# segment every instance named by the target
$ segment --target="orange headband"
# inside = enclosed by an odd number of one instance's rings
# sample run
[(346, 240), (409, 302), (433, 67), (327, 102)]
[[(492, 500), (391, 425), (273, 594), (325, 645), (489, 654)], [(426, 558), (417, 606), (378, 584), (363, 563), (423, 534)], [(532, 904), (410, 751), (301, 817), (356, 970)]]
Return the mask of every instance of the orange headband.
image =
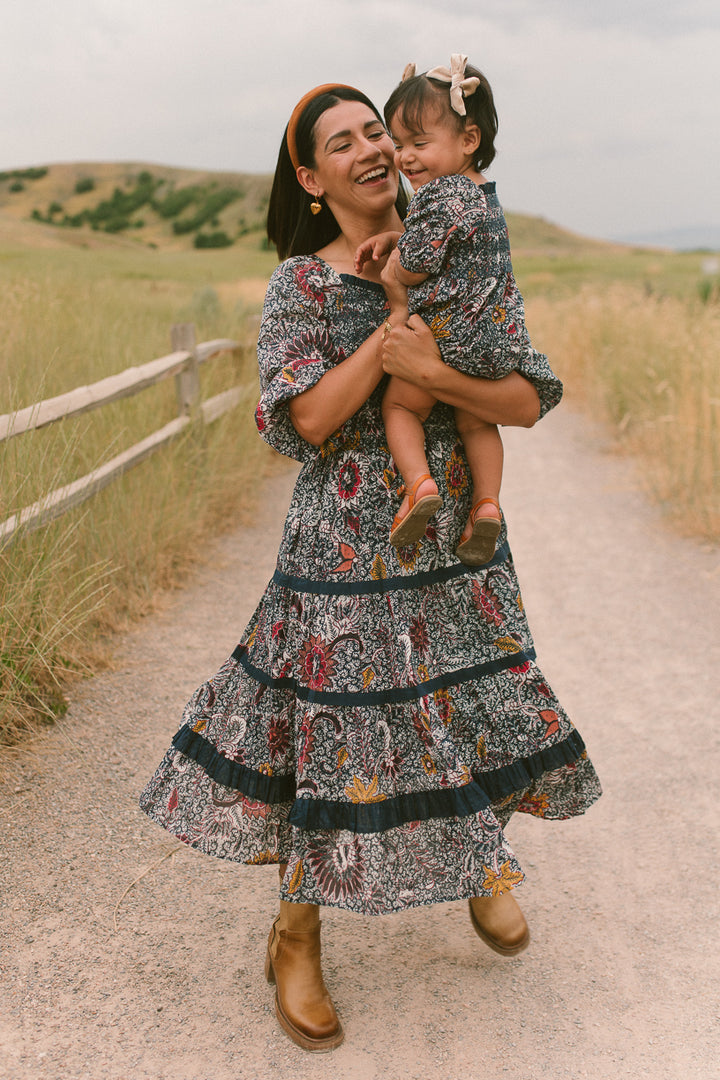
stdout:
[(320, 85), (306, 93), (300, 100), (295, 107), (288, 122), (286, 134), (288, 150), (293, 167), (297, 170), (300, 165), (298, 157), (296, 141), (296, 131), (299, 120), (306, 106), (314, 99), (324, 93), (337, 89), (345, 89), (356, 90), (346, 84), (329, 83)]

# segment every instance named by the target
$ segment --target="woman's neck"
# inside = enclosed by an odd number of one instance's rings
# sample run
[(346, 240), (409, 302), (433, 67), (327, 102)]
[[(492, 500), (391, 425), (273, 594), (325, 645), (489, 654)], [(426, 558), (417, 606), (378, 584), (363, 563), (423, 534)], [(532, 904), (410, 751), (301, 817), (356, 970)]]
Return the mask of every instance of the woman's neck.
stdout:
[(338, 222), (341, 229), (340, 235), (316, 253), (339, 273), (349, 274), (380, 282), (380, 270), (377, 264), (371, 261), (365, 264), (362, 274), (357, 276), (354, 265), (356, 249), (371, 236), (388, 231), (402, 231), (402, 223), (394, 206), (389, 212), (375, 219), (359, 218), (346, 214)]

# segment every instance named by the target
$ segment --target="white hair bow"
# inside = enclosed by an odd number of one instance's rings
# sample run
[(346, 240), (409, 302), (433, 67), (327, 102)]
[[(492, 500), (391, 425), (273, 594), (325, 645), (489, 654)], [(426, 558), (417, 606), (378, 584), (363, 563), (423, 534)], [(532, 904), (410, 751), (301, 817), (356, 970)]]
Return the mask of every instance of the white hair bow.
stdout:
[(463, 98), (472, 95), (480, 84), (479, 78), (475, 76), (465, 78), (465, 68), (468, 57), (461, 54), (451, 54), (451, 68), (441, 67), (436, 67), (426, 73), (426, 77), (437, 81), (450, 84), (450, 96), (451, 106), (460, 116), (466, 116), (466, 111)]

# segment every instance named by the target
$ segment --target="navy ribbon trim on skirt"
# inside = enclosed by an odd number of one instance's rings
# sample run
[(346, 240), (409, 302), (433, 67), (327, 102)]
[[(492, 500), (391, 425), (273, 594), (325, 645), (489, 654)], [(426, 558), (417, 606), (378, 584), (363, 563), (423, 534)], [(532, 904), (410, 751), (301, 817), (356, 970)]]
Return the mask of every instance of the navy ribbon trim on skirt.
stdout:
[(473, 770), (473, 777), (488, 795), (492, 802), (497, 802), (517, 792), (523, 791), (546, 773), (565, 766), (574, 764), (585, 755), (586, 749), (583, 739), (574, 728), (563, 741), (505, 766), (489, 771)]
[(300, 593), (308, 593), (320, 595), (358, 595), (381, 594), (397, 590), (412, 589), (448, 581), (454, 578), (469, 575), (476, 575), (488, 568), (503, 563), (510, 554), (509, 544), (505, 542), (497, 548), (492, 560), (480, 567), (473, 567), (460, 563), (404, 576), (398, 575), (379, 579), (356, 581), (339, 581), (315, 580), (292, 576), (276, 570), (271, 582)]
[(309, 798), (296, 799), (289, 816), (290, 824), (308, 831), (341, 829), (357, 833), (376, 833), (417, 821), (470, 816), (488, 809), (490, 799), (477, 783), (471, 782), (460, 787), (407, 793), (372, 803), (355, 803)]
[(223, 786), (240, 792), (249, 798), (268, 804), (274, 804), (294, 801), (296, 792), (295, 776), (291, 774), (274, 776), (251, 769), (220, 754), (213, 745), (198, 732), (192, 730), (188, 725), (184, 725), (176, 734), (172, 742), (174, 747), (201, 766), (208, 776)]
[(518, 666), (535, 659), (536, 655), (534, 648), (519, 651), (488, 661), (442, 674), (418, 684), (373, 691), (330, 691), (316, 690), (298, 683), (292, 676), (274, 678), (249, 662), (246, 645), (237, 645), (231, 656), (258, 682), (275, 689), (291, 690), (298, 699), (314, 703), (351, 706), (383, 705), (418, 699), (428, 696), (437, 690), (453, 686)]
[(269, 775), (246, 767), (223, 756), (204, 736), (184, 725), (173, 739), (174, 747), (201, 766), (208, 776), (218, 783), (251, 799), (271, 805), (294, 802), (288, 819), (292, 825), (307, 830), (326, 830), (341, 829), (361, 833), (380, 832), (412, 822), (431, 819), (470, 816), (486, 809), (493, 803), (525, 790), (545, 773), (574, 763), (585, 754), (585, 743), (574, 729), (562, 742), (506, 766), (487, 772), (473, 771), (473, 781), (460, 787), (407, 793), (373, 803), (355, 803), (304, 797), (296, 800), (296, 780), (294, 774)]

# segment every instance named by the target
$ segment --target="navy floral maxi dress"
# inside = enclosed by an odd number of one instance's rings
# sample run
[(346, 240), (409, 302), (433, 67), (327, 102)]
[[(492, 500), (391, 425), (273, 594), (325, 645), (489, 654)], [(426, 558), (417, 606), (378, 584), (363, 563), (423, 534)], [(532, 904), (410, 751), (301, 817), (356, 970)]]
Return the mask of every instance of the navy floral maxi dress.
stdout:
[[(258, 428), (271, 445), (303, 463), (288, 513), (275, 573), (232, 656), (190, 700), (172, 745), (140, 799), (150, 817), (186, 843), (208, 854), (245, 863), (288, 862), (280, 898), (379, 915), (424, 904), (500, 893), (522, 882), (523, 874), (502, 830), (514, 810), (556, 820), (583, 813), (600, 795), (600, 785), (579, 736), (537, 667), (504, 525), (493, 560), (482, 568), (459, 564), (454, 552), (470, 508), (471, 485), (450, 408), (438, 402), (425, 426), (428, 460), (444, 503), (421, 542), (398, 550), (389, 545), (390, 524), (399, 504), (398, 478), (387, 449), (380, 409), (385, 380), (357, 413), (318, 449), (303, 441), (291, 423), (287, 402), (356, 350), (383, 319), (386, 303), (381, 286), (336, 272), (316, 256), (298, 256), (278, 266), (268, 288), (258, 346), (262, 394), (257, 412)], [(529, 351), (526, 374), (538, 388), (545, 412), (559, 397), (559, 384), (540, 354)]]

